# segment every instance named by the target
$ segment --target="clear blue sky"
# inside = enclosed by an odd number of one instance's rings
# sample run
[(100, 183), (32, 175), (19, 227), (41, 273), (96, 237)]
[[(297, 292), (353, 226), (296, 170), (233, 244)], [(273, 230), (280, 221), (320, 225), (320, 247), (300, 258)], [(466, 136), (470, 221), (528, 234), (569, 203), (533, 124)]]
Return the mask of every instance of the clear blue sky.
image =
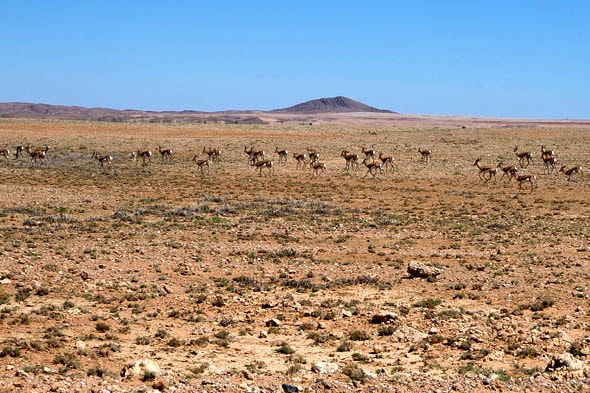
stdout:
[(57, 1), (4, 0), (1, 7), (2, 56), (0, 63), (0, 102), (27, 102), (123, 109), (180, 110), (278, 109), (318, 98), (342, 95), (375, 107), (413, 114), (446, 114), (533, 118), (590, 118), (590, 1), (467, 0), (397, 1), (175, 1)]

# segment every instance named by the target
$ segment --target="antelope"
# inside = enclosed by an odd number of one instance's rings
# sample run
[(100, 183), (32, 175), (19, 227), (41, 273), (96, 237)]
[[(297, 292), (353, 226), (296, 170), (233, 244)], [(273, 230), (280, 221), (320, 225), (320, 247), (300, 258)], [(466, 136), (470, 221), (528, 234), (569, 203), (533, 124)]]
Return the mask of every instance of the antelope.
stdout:
[(394, 171), (394, 164), (395, 160), (393, 156), (383, 156), (383, 154), (380, 150), (379, 153), (379, 158), (382, 162), (382, 164), (384, 167), (386, 173), (387, 171), (388, 166), (391, 167), (391, 171)]
[(578, 173), (582, 175), (583, 175), (583, 168), (580, 166), (575, 166), (568, 169), (567, 170), (565, 165), (564, 165), (560, 168), (559, 172), (564, 173), (568, 178), (568, 184), (571, 179), (572, 175)]
[(27, 145), (26, 147), (26, 151), (27, 151), (31, 158), (31, 166), (38, 161), (39, 159), (41, 163), (45, 163), (46, 165), (46, 158), (47, 152), (49, 148), (48, 146), (45, 146), (45, 148), (38, 148), (34, 150), (31, 149), (31, 145)]
[(551, 155), (552, 156), (544, 156), (542, 157), (544, 164), (546, 173), (548, 174), (554, 172), (552, 171), (556, 169), (557, 162), (557, 158), (556, 157)]
[(259, 172), (259, 176), (261, 176), (262, 170), (263, 168), (267, 168), (269, 171), (269, 177), (273, 172), (274, 174), (273, 162), (270, 160), (257, 160), (259, 161), (254, 161), (251, 165), (256, 167), (256, 170), (260, 171)]
[(21, 145), (17, 145), (15, 149), (15, 159), (19, 159), (20, 157), (20, 156), (24, 150), (24, 147)]
[(370, 162), (367, 162), (367, 158), (363, 159), (363, 163), (368, 169), (364, 177), (365, 177), (370, 173), (375, 179), (378, 170), (380, 173), (384, 173), (383, 169), (382, 164), (378, 163), (374, 161)]
[(161, 155), (162, 163), (163, 163), (166, 158), (167, 161), (171, 161), (172, 159), (173, 154), (173, 150), (168, 148), (166, 149), (164, 149), (160, 146), (158, 146), (158, 150)]
[(347, 150), (342, 150), (341, 155), (345, 160), (346, 162), (345, 170), (349, 172), (349, 169), (353, 169), (355, 172), (358, 168), (358, 162), (359, 158), (358, 154), (354, 153), (351, 153)]
[(327, 164), (322, 162), (317, 161), (310, 165), (313, 167), (312, 178), (318, 177), (322, 174), (326, 173), (327, 169)]
[(104, 168), (105, 163), (109, 168), (113, 169), (112, 168), (112, 166), (111, 162), (113, 159), (113, 157), (109, 155), (102, 156), (100, 155), (95, 151), (94, 151), (91, 158), (97, 160), (99, 169), (100, 168)]
[[(525, 151), (519, 152), (518, 150), (518, 146), (515, 146), (514, 151), (515, 154), (518, 158), (519, 163), (522, 168), (526, 168), (532, 161), (532, 154), (529, 152)], [(524, 162), (525, 158), (527, 162), (526, 166), (525, 167)]]
[(210, 173), (211, 161), (210, 157), (206, 158), (198, 158), (198, 154), (195, 154), (192, 160), (193, 161), (194, 161), (197, 167), (201, 173), (201, 175), (204, 175), (204, 170), (206, 169), (208, 174)]
[(377, 153), (374, 149), (373, 147), (370, 149), (366, 149), (362, 146), (360, 147), (363, 154), (365, 154), (365, 158), (367, 161), (370, 157), (371, 160), (374, 160)]
[(208, 149), (204, 147), (203, 149), (203, 153), (207, 154), (211, 163), (215, 162), (219, 163), (221, 160), (221, 149), (219, 148), (211, 148), (211, 147)]
[(534, 189), (536, 184), (537, 178), (535, 175), (530, 174), (526, 174), (524, 175), (520, 175), (516, 177), (516, 179), (519, 185), (519, 191), (523, 189), (522, 188), (523, 183), (528, 182), (532, 185), (530, 190), (531, 194)]
[(248, 150), (244, 144), (244, 151), (249, 157), (249, 164), (251, 165), (255, 162), (259, 160), (264, 160), (265, 156), (265, 154), (263, 150), (254, 150), (251, 146)]
[(552, 150), (547, 150), (545, 149), (545, 145), (542, 145), (541, 148), (541, 158), (544, 159), (546, 158), (555, 156), (555, 152)]
[(425, 161), (427, 161), (431, 160), (431, 154), (432, 156), (431, 150), (422, 150), (420, 146), (418, 149), (418, 151), (421, 155), (421, 159)]
[(288, 155), (288, 151), (286, 149), (278, 150), (278, 147), (275, 147), (275, 154), (276, 152), (279, 156), (279, 164), (283, 163), (286, 164), (287, 162)]
[[(479, 169), (479, 173), (478, 174), (481, 180), (483, 180), (486, 184), (493, 176), (494, 178), (494, 184), (496, 180), (496, 174), (500, 167), (500, 162), (496, 167), (488, 166), (481, 166), (479, 163), (480, 159), (479, 157), (474, 161), (473, 166), (475, 166)], [(487, 180), (485, 177), (486, 173), (488, 176)]]
[(315, 150), (308, 149), (308, 157), (309, 155), (310, 166), (317, 162), (319, 162), (320, 157), (320, 153)]
[(11, 160), (10, 155), (11, 153), (9, 149), (7, 148), (1, 148), (0, 151), (0, 156), (4, 156), (5, 159), (7, 164), (9, 163), (9, 157)]
[(137, 150), (136, 154), (131, 154), (134, 159), (134, 161), (137, 161), (140, 157), (142, 160), (142, 165), (146, 165), (151, 162), (152, 152), (148, 150)]
[(304, 169), (306, 165), (305, 158), (306, 160), (307, 156), (305, 153), (293, 153), (293, 157), (297, 162), (297, 169)]
[(499, 168), (503, 173), (500, 179), (501, 181), (506, 175), (509, 182), (513, 178), (515, 178), (518, 170), (518, 166), (512, 165), (502, 166), (502, 165), (501, 161), (499, 164)]

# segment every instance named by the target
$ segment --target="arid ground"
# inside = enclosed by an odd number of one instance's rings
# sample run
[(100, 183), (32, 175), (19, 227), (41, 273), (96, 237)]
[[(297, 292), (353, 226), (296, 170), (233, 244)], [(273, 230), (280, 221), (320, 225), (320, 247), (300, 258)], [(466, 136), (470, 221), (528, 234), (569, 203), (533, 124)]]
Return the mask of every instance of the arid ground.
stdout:
[[(400, 123), (328, 122), (313, 124), (290, 122), (259, 125), (182, 124), (156, 125), (1, 119), (0, 148), (31, 144), (32, 148), (49, 146), (45, 162), (32, 163), (27, 153), (18, 160), (0, 161), (0, 391), (12, 392), (226, 391), (230, 392), (341, 391), (587, 391), (590, 380), (590, 175), (574, 174), (569, 182), (559, 166), (590, 166), (590, 125), (471, 125), (465, 121), (439, 126)], [(504, 178), (483, 182), (472, 164), (479, 156), (482, 165), (517, 164), (514, 147), (533, 152), (533, 164), (518, 171), (537, 175), (536, 188)], [(362, 163), (357, 171), (345, 171), (343, 148), (360, 154), (362, 146), (395, 156), (396, 170), (371, 177)], [(292, 153), (316, 149), (329, 170), (313, 178), (311, 168), (297, 169)], [(202, 175), (191, 160), (206, 147), (221, 147), (223, 159)], [(244, 145), (263, 149), (274, 162), (274, 173), (249, 166)], [(413, 260), (438, 269), (439, 275), (422, 278), (409, 275), (408, 266)], [(547, 174), (541, 158), (541, 145), (557, 152), (558, 168)], [(133, 163), (130, 154), (140, 148), (153, 151), (151, 164)], [(92, 152), (113, 155), (113, 167), (100, 169)], [(173, 161), (162, 162), (157, 146), (174, 149)], [(276, 148), (290, 150), (287, 164), (279, 164)], [(432, 150), (432, 160), (422, 160), (417, 148)], [(148, 359), (144, 368), (125, 370), (128, 364)]]

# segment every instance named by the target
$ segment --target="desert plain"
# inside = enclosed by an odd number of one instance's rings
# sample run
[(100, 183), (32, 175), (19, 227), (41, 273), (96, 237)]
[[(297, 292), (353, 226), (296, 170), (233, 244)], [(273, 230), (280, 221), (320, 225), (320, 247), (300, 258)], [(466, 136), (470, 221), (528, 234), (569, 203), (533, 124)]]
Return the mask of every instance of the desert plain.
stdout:
[[(559, 171), (560, 165), (589, 167), (590, 123), (471, 122), (467, 119), (395, 121), (348, 116), (320, 121), (278, 121), (267, 124), (149, 124), (13, 119), (0, 119), (0, 146), (14, 151), (15, 146), (48, 147), (45, 159), (33, 163), (26, 152), (18, 159), (0, 157), (0, 392), (53, 392), (204, 391), (208, 392), (357, 391), (385, 392), (456, 391), (537, 391), (582, 392), (590, 387), (590, 175), (582, 173), (569, 178)], [(395, 157), (395, 167), (373, 177), (361, 161), (358, 170), (346, 170), (341, 151), (347, 149), (363, 157), (362, 146)], [(472, 162), (479, 157), (482, 165), (518, 165), (519, 173), (536, 175), (536, 188), (500, 176), (484, 182)], [(316, 150), (327, 167), (326, 173), (297, 168), (293, 153)], [(209, 148), (221, 148), (221, 160), (201, 174), (190, 159)], [(245, 146), (264, 150), (274, 167), (260, 172), (248, 163)], [(548, 171), (541, 158), (541, 145), (556, 152), (557, 168)], [(437, 273), (419, 277), (407, 271), (410, 264), (420, 263)], [(514, 147), (534, 155), (529, 167), (519, 167)], [(132, 151), (151, 149), (151, 163), (133, 162)], [(112, 167), (100, 168), (92, 153), (113, 155)], [(162, 160), (157, 146), (173, 149), (172, 160)], [(275, 149), (288, 149), (288, 162), (280, 164)], [(417, 148), (432, 150), (432, 159), (423, 161)]]

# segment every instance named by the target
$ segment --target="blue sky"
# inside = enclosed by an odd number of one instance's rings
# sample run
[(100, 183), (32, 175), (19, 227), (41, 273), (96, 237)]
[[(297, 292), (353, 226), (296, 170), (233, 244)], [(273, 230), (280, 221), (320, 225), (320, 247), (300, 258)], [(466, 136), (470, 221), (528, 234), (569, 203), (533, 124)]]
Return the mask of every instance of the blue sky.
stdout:
[(27, 102), (123, 109), (182, 110), (278, 109), (312, 99), (342, 95), (375, 107), (406, 113), (472, 115), (500, 117), (590, 119), (590, 1), (474, 1), (298, 1), (288, 2), (268, 1), (29, 1), (7, 0), (2, 2), (2, 59), (0, 63), (0, 102)]

